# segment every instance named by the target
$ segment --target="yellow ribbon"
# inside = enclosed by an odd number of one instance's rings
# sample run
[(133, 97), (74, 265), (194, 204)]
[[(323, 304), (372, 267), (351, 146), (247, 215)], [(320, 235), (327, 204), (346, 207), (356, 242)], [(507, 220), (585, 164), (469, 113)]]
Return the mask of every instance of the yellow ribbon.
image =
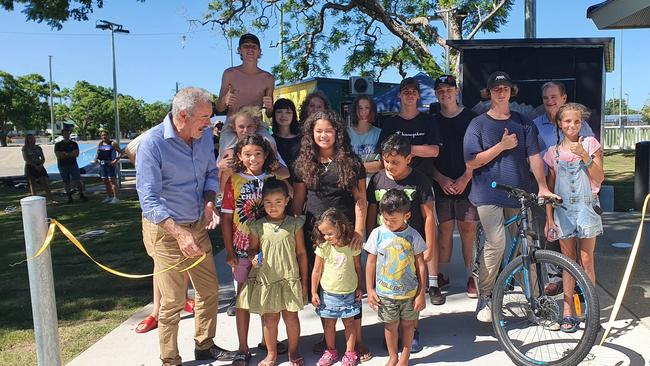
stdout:
[[(148, 274), (138, 275), (130, 274), (115, 270), (97, 261), (90, 255), (86, 249), (70, 231), (63, 225), (55, 219), (51, 219), (46, 238), (44, 243), (33, 257), (26, 259), (29, 260), (34, 259), (43, 253), (51, 243), (54, 236), (55, 230), (58, 227), (61, 232), (66, 236), (71, 243), (75, 245), (78, 249), (98, 266), (109, 273), (122, 277), (134, 279), (137, 279), (149, 277), (163, 273), (177, 267), (190, 258), (185, 258), (174, 265), (160, 271)], [(206, 258), (206, 254), (205, 253), (188, 267), (179, 271), (182, 272), (192, 269)]]
[(642, 209), (642, 216), (637, 233), (626, 268), (614, 305), (609, 321), (599, 345), (603, 345), (613, 325), (614, 320), (615, 320), (623, 300), (628, 284), (640, 244), (643, 230), (643, 226), (645, 219), (647, 206), (650, 199), (650, 193), (645, 197)]

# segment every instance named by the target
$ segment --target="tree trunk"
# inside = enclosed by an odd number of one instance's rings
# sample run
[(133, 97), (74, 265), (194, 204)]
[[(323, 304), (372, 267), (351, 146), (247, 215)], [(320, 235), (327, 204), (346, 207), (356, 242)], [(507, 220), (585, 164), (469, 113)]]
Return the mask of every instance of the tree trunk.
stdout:
[(7, 147), (7, 132), (3, 129), (1, 130), (0, 131), (0, 146), (3, 147)]

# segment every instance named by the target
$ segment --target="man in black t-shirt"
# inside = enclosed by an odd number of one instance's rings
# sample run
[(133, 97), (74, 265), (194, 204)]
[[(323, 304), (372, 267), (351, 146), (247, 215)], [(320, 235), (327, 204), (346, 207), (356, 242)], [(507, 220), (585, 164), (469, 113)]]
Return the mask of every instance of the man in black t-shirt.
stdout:
[(433, 158), (438, 156), (440, 140), (437, 126), (432, 116), (428, 114), (420, 112), (417, 108), (417, 103), (420, 98), (420, 93), (419, 82), (415, 79), (410, 77), (403, 80), (400, 84), (400, 90), (399, 94), (400, 102), (400, 111), (398, 115), (386, 117), (382, 118), (381, 125), (382, 130), (379, 139), (378, 147), (390, 136), (397, 133), (408, 138), (412, 146), (411, 152), (413, 156), (411, 163), (411, 167), (419, 171), (431, 180), (433, 176)]
[(457, 223), (458, 229), (461, 239), (467, 279), (467, 296), (474, 299), (478, 296), (475, 282), (472, 273), (472, 253), (478, 215), (477, 209), (469, 201), (468, 197), (471, 186), (472, 171), (466, 168), (463, 150), (463, 139), (466, 131), (472, 119), (476, 117), (476, 113), (459, 105), (457, 101), (458, 95), (458, 90), (455, 78), (450, 75), (442, 75), (435, 80), (434, 87), (436, 96), (439, 102), (439, 109), (435, 115), (442, 142), (439, 154), (435, 161), (434, 176), (434, 189), (436, 196), (436, 211), (438, 216), (439, 226), (438, 246), (439, 250), (439, 271), (438, 280), (441, 285), (449, 283), (449, 279), (444, 279), (444, 274), (448, 274), (447, 269), (452, 253), (454, 223)]
[(80, 170), (76, 160), (79, 155), (79, 149), (78, 144), (74, 141), (70, 140), (70, 135), (71, 131), (69, 127), (65, 127), (62, 131), (63, 140), (56, 143), (54, 149), (55, 154), (57, 158), (57, 163), (60, 174), (65, 186), (65, 190), (68, 197), (68, 203), (73, 203), (73, 200), (71, 190), (71, 183), (75, 183), (81, 200), (84, 201), (88, 201), (88, 198), (84, 194), (83, 185), (80, 178)]

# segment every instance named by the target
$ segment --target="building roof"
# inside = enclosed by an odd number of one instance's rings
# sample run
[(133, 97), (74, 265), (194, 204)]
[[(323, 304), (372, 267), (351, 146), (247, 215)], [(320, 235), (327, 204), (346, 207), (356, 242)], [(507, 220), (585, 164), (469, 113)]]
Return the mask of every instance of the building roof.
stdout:
[(467, 49), (513, 48), (516, 47), (603, 47), (605, 54), (605, 67), (607, 72), (614, 71), (614, 38), (610, 37), (604, 37), (602, 38), (539, 38), (517, 39), (493, 39), (471, 40), (448, 40), (446, 44), (461, 51)]
[(592, 20), (599, 30), (621, 29), (650, 28), (650, 1), (646, 0), (609, 0), (590, 6), (587, 10), (587, 18), (593, 19)]

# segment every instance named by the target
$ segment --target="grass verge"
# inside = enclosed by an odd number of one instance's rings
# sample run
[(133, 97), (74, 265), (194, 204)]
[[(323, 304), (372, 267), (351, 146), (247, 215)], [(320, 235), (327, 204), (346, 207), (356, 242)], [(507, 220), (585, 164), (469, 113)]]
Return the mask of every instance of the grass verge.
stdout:
[[(114, 276), (100, 269), (68, 242), (61, 233), (57, 232), (51, 248), (59, 325), (61, 355), (64, 365), (127, 319), (136, 311), (151, 301), (151, 279), (134, 280)], [(0, 261), (0, 289), (3, 299), (0, 303), (0, 310), (3, 320), (0, 329), (0, 365), (13, 365), (36, 364), (35, 346), (27, 269), (27, 263), (10, 266), (25, 259), (24, 236), (19, 200), (27, 195), (27, 190), (4, 187), (0, 189), (0, 209), (10, 206), (18, 206), (16, 213), (0, 213), (0, 231), (3, 237), (2, 243), (3, 255)], [(123, 195), (123, 202), (117, 205), (99, 204), (104, 195), (89, 195), (91, 201), (83, 203), (77, 200), (72, 204), (47, 204), (48, 216), (56, 218), (77, 236), (88, 231), (101, 229), (106, 230), (106, 234), (81, 241), (92, 256), (105, 265), (124, 272), (138, 274), (151, 272), (153, 263), (144, 250), (141, 233), (141, 212), (136, 196), (132, 193)], [(211, 236), (214, 245), (223, 246), (219, 231), (212, 231)]]
[(615, 211), (627, 211), (634, 206), (634, 169), (635, 151), (607, 151), (604, 156), (604, 164), (605, 180), (603, 184), (614, 186)]

